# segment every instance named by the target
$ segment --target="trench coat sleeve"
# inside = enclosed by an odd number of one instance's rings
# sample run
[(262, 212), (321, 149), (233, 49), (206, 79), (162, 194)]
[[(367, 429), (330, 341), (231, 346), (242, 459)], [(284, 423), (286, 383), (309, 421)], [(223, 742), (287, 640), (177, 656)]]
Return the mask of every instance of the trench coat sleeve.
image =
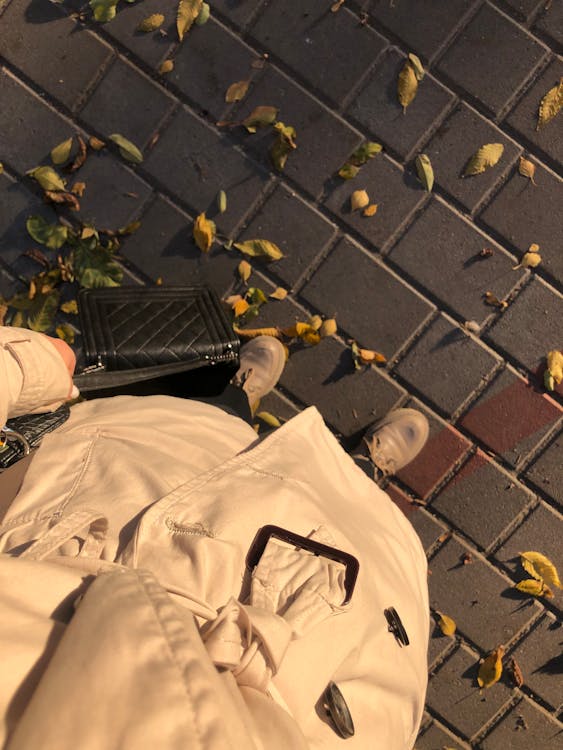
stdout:
[(0, 429), (9, 418), (26, 414), (52, 411), (66, 400), (70, 386), (70, 376), (62, 358), (46, 336), (30, 330), (0, 325)]

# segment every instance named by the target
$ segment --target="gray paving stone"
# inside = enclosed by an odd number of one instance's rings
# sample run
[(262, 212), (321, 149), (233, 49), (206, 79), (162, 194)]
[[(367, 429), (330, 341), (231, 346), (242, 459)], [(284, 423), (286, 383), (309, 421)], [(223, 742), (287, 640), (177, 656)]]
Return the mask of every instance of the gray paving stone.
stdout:
[(426, 552), (446, 530), (445, 526), (417, 504), (403, 490), (393, 483), (390, 483), (384, 488), (391, 498), (405, 514), (415, 529)]
[(21, 184), (14, 181), (5, 174), (0, 175), (0, 258), (7, 264), (11, 264), (26, 250), (37, 245), (27, 232), (26, 225), (27, 218), (32, 215), (42, 215), (48, 222), (56, 223), (57, 217), (53, 209), (49, 207), (37, 196), (29, 191)]
[(512, 15), (518, 20), (528, 21), (533, 15), (538, 8), (545, 4), (545, 0), (496, 0), (497, 4)]
[(478, 659), (470, 652), (460, 647), (445, 663), (430, 680), (427, 695), (427, 702), (431, 709), (455, 728), (466, 738), (471, 737), (499, 711), (511, 699), (511, 691), (499, 682), (481, 695), (477, 683)]
[(546, 37), (549, 42), (560, 55), (563, 50), (563, 4), (557, 2), (553, 2), (547, 7), (547, 3), (544, 4), (545, 10), (539, 15), (534, 28), (535, 31)]
[(455, 99), (454, 95), (442, 86), (428, 74), (424, 79), (424, 84), (420, 86), (415, 98), (404, 115), (397, 98), (397, 79), (406, 58), (392, 47), (377, 65), (372, 76), (351, 103), (346, 112), (353, 119), (375, 139), (380, 141), (401, 159), (406, 159), (419, 141), (424, 137), (427, 132), (447, 111)]
[(73, 135), (75, 131), (70, 122), (58, 114), (39, 97), (24, 86), (6, 71), (0, 71), (0, 99), (2, 103), (0, 110), (0, 131), (2, 135), (2, 162), (22, 174), (27, 170), (34, 168), (49, 155), (51, 149), (62, 141)]
[(560, 168), (563, 161), (563, 140), (560, 132), (561, 128), (555, 120), (537, 130), (538, 112), (540, 103), (545, 94), (558, 83), (563, 74), (563, 62), (556, 58), (535, 81), (531, 87), (517, 103), (503, 123), (515, 131), (518, 138), (524, 141), (532, 150), (540, 152), (544, 158), (552, 162), (555, 169)]
[(216, 0), (213, 4), (213, 11), (226, 18), (232, 23), (239, 27), (245, 27), (251, 19), (257, 12), (263, 4), (263, 0)]
[(374, 0), (369, 14), (401, 40), (410, 50), (422, 55), (427, 59), (432, 58), (460, 22), (464, 14), (472, 7), (477, 4), (472, 0), (450, 0), (446, 3), (438, 3), (433, 0), (400, 0), (392, 3), (387, 0)]
[(171, 96), (123, 59), (119, 58), (112, 65), (80, 113), (80, 117), (91, 127), (104, 137), (117, 132), (134, 142), (142, 150), (152, 135), (157, 130), (162, 119), (172, 110), (176, 103)]
[[(526, 272), (513, 270), (514, 260), (499, 247), (494, 245), (494, 255), (485, 258), (478, 255), (482, 250), (493, 245), (489, 238), (477, 231), (473, 225), (465, 221), (439, 200), (432, 200), (389, 254), (388, 258), (393, 266), (397, 266), (419, 285), (428, 291), (463, 320), (475, 320), (481, 325), (491, 313), (491, 308), (483, 303), (484, 292), (491, 290), (501, 299), (508, 295)], [(435, 272), (440, 267), (440, 273)]]
[[(486, 653), (513, 638), (540, 610), (539, 604), (530, 600), (523, 607), (521, 597), (513, 597), (512, 585), (483, 561), (468, 547), (451, 538), (430, 561), (431, 574), (429, 578), (430, 602), (432, 609), (444, 612), (456, 621), (458, 633), (468, 638)], [(473, 562), (464, 565), (461, 558), (466, 552), (472, 554)]]
[[(359, 175), (354, 180), (343, 180), (337, 177), (332, 181), (324, 202), (329, 209), (371, 245), (380, 250), (413, 212), (427, 200), (428, 195), (411, 172), (404, 172), (393, 164), (384, 154), (379, 154), (362, 167)], [(378, 205), (377, 213), (370, 217), (364, 216), (361, 210), (352, 212), (350, 204), (350, 195), (359, 188), (367, 190), (371, 202)]]
[(138, 268), (153, 280), (161, 276), (164, 284), (208, 284), (222, 296), (232, 285), (239, 259), (230, 254), (217, 244), (207, 254), (203, 254), (193, 241), (193, 219), (180, 211), (164, 199), (158, 197), (141, 219), (141, 226), (134, 235), (127, 238), (122, 249), (122, 254)]
[[(562, 724), (554, 720), (530, 701), (525, 698), (513, 708), (507, 714), (481, 743), (482, 750), (529, 750), (533, 747), (543, 750), (559, 750), (561, 743)], [(525, 723), (525, 727), (522, 726), (522, 718)]]
[(524, 30), (490, 5), (485, 3), (459, 35), (441, 58), (437, 66), (440, 73), (480, 102), (494, 115), (498, 115), (508, 102), (513, 93), (526, 79), (546, 54), (546, 49)]
[(482, 548), (488, 548), (491, 544), (512, 521), (522, 511), (533, 502), (535, 496), (520, 485), (515, 483), (510, 475), (502, 471), (479, 450), (445, 486), (432, 501), (432, 507), (447, 518), (449, 522), (455, 526)]
[(174, 56), (174, 70), (165, 76), (165, 80), (175, 84), (195, 105), (216, 120), (220, 120), (230, 106), (225, 101), (225, 94), (229, 86), (236, 81), (249, 79), (255, 72), (251, 67), (252, 60), (258, 60), (258, 55), (218, 22), (212, 18), (202, 27), (195, 27), (190, 31), (189, 42), (181, 45)]
[(281, 260), (268, 266), (269, 273), (280, 279), (286, 286), (291, 287), (306, 270), (315, 257), (325, 248), (335, 235), (336, 227), (325, 219), (322, 215), (293, 192), (280, 184), (268, 198), (240, 235), (239, 240), (258, 238), (265, 238), (277, 244), (285, 255)]
[(378, 350), (389, 359), (428, 317), (433, 311), (431, 305), (406, 286), (377, 261), (369, 257), (345, 237), (337, 245), (300, 293), (304, 300), (329, 317), (336, 315), (339, 327), (366, 348)]
[(443, 750), (446, 746), (452, 750), (466, 750), (467, 744), (453, 737), (450, 733), (445, 732), (437, 723), (434, 723), (421, 735), (417, 739), (414, 750)]
[(536, 166), (535, 179), (538, 186), (534, 187), (528, 179), (522, 176), (515, 170), (508, 181), (481, 215), (479, 221), (501, 239), (505, 245), (514, 250), (519, 257), (534, 243), (540, 244), (542, 263), (537, 269), (540, 274), (546, 273), (559, 283), (563, 283), (563, 257), (558, 240), (560, 227), (560, 208), (563, 203), (563, 181), (541, 166)]
[(432, 624), (433, 619), (432, 615), (430, 624), (431, 630), (428, 648), (428, 658), (429, 672), (432, 672), (432, 666), (439, 661), (443, 661), (449, 653), (453, 651), (456, 646), (457, 640), (455, 637), (449, 637), (444, 635), (436, 624)]
[[(297, 415), (301, 411), (292, 404), (274, 389), (260, 401), (258, 412), (266, 411), (277, 417), (282, 424)], [(260, 435), (263, 435), (267, 430), (267, 426), (261, 423)]]
[[(144, 163), (144, 169), (181, 200), (196, 214), (206, 210), (208, 217), (216, 221), (218, 229), (223, 232), (231, 232), (254, 203), (268, 182), (268, 176), (237, 151), (228, 137), (217, 134), (185, 108), (181, 108), (175, 115)], [(215, 203), (220, 189), (226, 191), (228, 202), (227, 212), (219, 215)]]
[(452, 325), (441, 315), (422, 336), (395, 369), (396, 373), (425, 397), (431, 401), (439, 413), (451, 416), (493, 370), (497, 364), (495, 357), (475, 342), (460, 329)]
[(315, 0), (301, 0), (298, 6), (266, 0), (264, 8), (256, 22), (252, 24), (250, 31), (252, 36), (291, 67), (310, 84), (334, 102), (338, 103), (349, 94), (352, 88), (387, 44), (387, 40), (369, 27), (358, 24), (358, 18), (345, 7), (341, 8), (338, 13), (329, 13), (326, 5)]
[[(268, 66), (236, 112), (236, 120), (244, 119), (256, 107), (262, 105), (276, 106), (279, 110), (278, 117), (281, 121), (294, 127), (297, 133), (297, 148), (289, 155), (283, 173), (310, 194), (316, 197), (322, 189), (327, 179), (334, 175), (351, 153), (361, 141), (361, 137), (344, 122), (315, 100), (304, 90), (272, 66)], [(269, 151), (275, 139), (270, 128), (264, 128), (251, 135), (242, 127), (234, 130), (233, 134), (240, 138), (245, 147), (260, 157), (268, 169), (272, 169)]]
[(558, 347), (560, 342), (560, 321), (563, 308), (563, 300), (556, 291), (538, 278), (534, 278), (530, 284), (523, 290), (490, 330), (486, 337), (496, 347), (504, 351), (530, 370), (535, 368), (543, 359), (547, 352)]
[(64, 16), (55, 4), (13, 0), (2, 16), (0, 24), (0, 48), (5, 59), (18, 68), (36, 84), (71, 109), (75, 107), (84, 91), (96, 78), (99, 68), (110, 60), (113, 54), (112, 49), (79, 24)]
[(543, 492), (547, 494), (561, 506), (563, 506), (563, 484), (561, 481), (561, 456), (563, 453), (563, 435), (560, 430), (547, 446), (532, 463), (525, 473), (526, 479)]
[[(563, 519), (557, 512), (541, 502), (499, 549), (495, 554), (495, 558), (506, 566), (516, 581), (529, 577), (520, 564), (520, 552), (527, 551), (537, 551), (547, 556), (560, 572), (563, 568), (563, 549), (561, 542), (563, 531)], [(559, 602), (562, 594), (554, 592)]]
[(521, 669), (524, 677), (524, 684), (538, 696), (555, 709), (559, 706), (562, 700), (561, 689), (561, 677), (563, 634), (561, 623), (548, 615), (542, 620), (508, 656), (514, 658)]
[[(476, 207), (515, 162), (522, 151), (499, 130), (462, 102), (454, 113), (447, 119), (423, 150), (430, 158), (435, 176), (435, 183), (471, 214)], [(478, 175), (463, 177), (464, 170), (471, 158), (481, 146), (489, 143), (501, 143), (504, 147), (503, 155), (495, 166)]]

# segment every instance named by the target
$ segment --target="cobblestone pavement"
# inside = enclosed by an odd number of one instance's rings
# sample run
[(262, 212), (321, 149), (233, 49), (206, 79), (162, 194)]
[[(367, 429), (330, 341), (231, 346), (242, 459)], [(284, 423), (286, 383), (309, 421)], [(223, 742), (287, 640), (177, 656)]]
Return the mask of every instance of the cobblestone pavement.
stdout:
[[(561, 390), (548, 396), (541, 385), (545, 352), (561, 346), (563, 256), (561, 242), (563, 133), (561, 115), (538, 132), (535, 127), (539, 101), (563, 74), (563, 2), (559, 0), (385, 0), (347, 3), (330, 13), (331, 0), (214, 0), (209, 23), (192, 29), (180, 45), (174, 29), (176, 0), (153, 0), (119, 5), (117, 17), (105, 25), (93, 22), (88, 6), (72, 0), (55, 5), (43, 0), (0, 0), (0, 159), (6, 168), (0, 179), (0, 293), (11, 294), (20, 277), (38, 269), (20, 254), (31, 246), (24, 220), (31, 213), (52, 214), (25, 171), (47, 160), (50, 148), (75, 132), (102, 138), (119, 131), (144, 150), (145, 162), (132, 168), (112, 149), (90, 157), (79, 174), (87, 186), (81, 212), (100, 226), (120, 227), (139, 217), (142, 227), (123, 244), (127, 283), (208, 281), (222, 294), (233, 288), (238, 259), (218, 246), (204, 258), (191, 240), (192, 217), (206, 209), (223, 234), (235, 238), (263, 237), (279, 244), (286, 256), (277, 264), (256, 265), (251, 282), (268, 290), (280, 284), (292, 291), (286, 300), (265, 305), (259, 323), (288, 324), (308, 313), (337, 314), (340, 335), (291, 356), (279, 388), (263, 406), (284, 419), (313, 403), (348, 446), (373, 419), (405, 403), (420, 409), (430, 418), (431, 437), (421, 456), (388, 483), (387, 490), (412, 521), (429, 555), (431, 607), (454, 617), (459, 628), (454, 639), (433, 631), (429, 656), (431, 680), (418, 750), (473, 747), (495, 750), (561, 747), (561, 629), (557, 617), (561, 596), (533, 601), (510, 590), (522, 577), (516, 553), (533, 548), (549, 556), (563, 572)], [(278, 106), (280, 119), (296, 128), (298, 146), (280, 175), (270, 165), (271, 132), (218, 128), (216, 121), (242, 119), (257, 105)], [(523, 669), (524, 684), (518, 689), (507, 676), (481, 696), (475, 685), (478, 659), (502, 643)], [(396, 79), (408, 52), (418, 53), (428, 71), (405, 115), (396, 100)], [(349, 183), (334, 174), (364, 139), (378, 140), (385, 148)], [(505, 145), (501, 162), (478, 177), (460, 179), (461, 170), (478, 147), (493, 142)], [(351, 338), (386, 355), (386, 367), (354, 373), (346, 343)], [(349, 196), (355, 188), (366, 188), (380, 210), (370, 219), (349, 211)], [(416, 179), (414, 159), (423, 150), (431, 159), (437, 180), (432, 195)], [(533, 241), (541, 246), (543, 263), (532, 271), (512, 268)], [(166, 34), (134, 32), (140, 20), (155, 12), (164, 13)], [(250, 78), (249, 95), (239, 104), (226, 105), (224, 95), (231, 82)], [(536, 164), (535, 186), (517, 172), (521, 154)], [(487, 290), (510, 303), (504, 312), (483, 303)], [(213, 217), (219, 189), (228, 194), (228, 211)], [(176, 66), (167, 76), (158, 75), (159, 64), (172, 56)], [(462, 327), (468, 319), (478, 323), (477, 334)]]

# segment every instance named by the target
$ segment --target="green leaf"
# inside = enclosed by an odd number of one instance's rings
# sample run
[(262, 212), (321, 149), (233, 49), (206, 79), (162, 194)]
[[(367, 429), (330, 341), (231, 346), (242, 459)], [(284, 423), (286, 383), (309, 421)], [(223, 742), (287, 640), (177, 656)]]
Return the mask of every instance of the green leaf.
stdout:
[(258, 106), (241, 122), (246, 128), (249, 133), (255, 133), (259, 127), (266, 127), (273, 124), (277, 117), (278, 109), (272, 106)]
[(243, 253), (252, 257), (265, 256), (273, 260), (278, 260), (282, 258), (283, 254), (277, 245), (270, 241), (259, 239), (254, 239), (239, 243), (235, 243), (234, 246)]
[(359, 167), (347, 162), (339, 170), (338, 174), (342, 179), (346, 180), (353, 179), (357, 175), (359, 171)]
[(43, 332), (47, 331), (53, 326), (54, 318), (58, 308), (60, 295), (58, 291), (51, 291), (46, 294), (38, 294), (34, 297), (32, 305), (28, 313), (27, 326), (32, 330), (39, 332)]
[(71, 299), (64, 303), (62, 303), (60, 308), (63, 313), (70, 314), (74, 314), (74, 315), (78, 314), (78, 308), (76, 299)]
[(208, 20), (210, 15), (210, 8), (209, 3), (203, 2), (199, 13), (195, 21), (196, 25), (201, 26), (205, 24)]
[(116, 14), (116, 8), (118, 0), (90, 0), (89, 3), (94, 15), (94, 19), (99, 22), (105, 23), (113, 19)]
[(53, 168), (46, 166), (41, 166), (27, 172), (28, 174), (39, 183), (43, 190), (50, 191), (65, 190), (65, 183)]
[(417, 157), (415, 162), (418, 176), (425, 189), (431, 193), (434, 182), (434, 175), (432, 166), (429, 157), (425, 154), (419, 154)]
[(93, 250), (88, 243), (79, 242), (72, 255), (72, 262), (76, 278), (82, 287), (89, 288), (119, 286), (124, 276), (121, 267), (113, 260), (111, 250), (97, 245)]
[(180, 0), (177, 12), (177, 29), (179, 41), (182, 41), (185, 35), (192, 26), (201, 11), (203, 3), (202, 0)]
[(118, 145), (121, 156), (126, 160), (133, 163), (139, 164), (143, 162), (143, 156), (140, 150), (130, 141), (120, 134), (111, 134), (108, 138)]
[(287, 126), (280, 122), (276, 122), (274, 127), (279, 136), (271, 148), (270, 153), (274, 167), (280, 171), (284, 168), (289, 153), (297, 147), (295, 142), (296, 132), (292, 126)]
[(28, 232), (35, 241), (53, 250), (58, 250), (67, 241), (68, 233), (67, 227), (57, 224), (50, 224), (41, 216), (32, 216), (27, 219), (26, 226)]
[(247, 92), (250, 84), (250, 80), (242, 80), (232, 84), (229, 86), (225, 95), (225, 101), (229, 103), (235, 102), (243, 99)]
[(360, 167), (375, 156), (382, 151), (382, 146), (378, 143), (369, 141), (359, 146), (356, 150), (355, 150), (350, 158), (350, 163), (358, 167)]
[(417, 79), (420, 82), (423, 78), (425, 73), (421, 62), (417, 55), (413, 53), (409, 53), (408, 58), (412, 66)]
[(63, 323), (56, 327), (56, 331), (57, 336), (71, 346), (74, 342), (75, 338), (75, 332), (71, 325), (67, 323)]
[(58, 165), (64, 164), (69, 159), (72, 147), (73, 139), (71, 137), (66, 140), (62, 142), (52, 149), (50, 154), (53, 164)]
[(254, 287), (250, 287), (245, 295), (245, 299), (251, 304), (259, 306), (267, 302), (267, 298), (263, 291), (259, 288)]

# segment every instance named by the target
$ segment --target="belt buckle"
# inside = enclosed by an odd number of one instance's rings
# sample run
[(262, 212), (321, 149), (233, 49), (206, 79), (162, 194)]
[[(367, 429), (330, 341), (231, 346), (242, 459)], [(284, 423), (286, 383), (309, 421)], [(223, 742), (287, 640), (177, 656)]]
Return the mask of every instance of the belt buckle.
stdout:
[(257, 566), (270, 538), (276, 538), (293, 546), (311, 552), (315, 555), (339, 562), (345, 566), (345, 577), (344, 581), (345, 597), (342, 606), (350, 602), (353, 593), (359, 570), (359, 562), (353, 555), (295, 533), (275, 525), (266, 525), (259, 530), (250, 548), (246, 558), (246, 566), (251, 571)]

